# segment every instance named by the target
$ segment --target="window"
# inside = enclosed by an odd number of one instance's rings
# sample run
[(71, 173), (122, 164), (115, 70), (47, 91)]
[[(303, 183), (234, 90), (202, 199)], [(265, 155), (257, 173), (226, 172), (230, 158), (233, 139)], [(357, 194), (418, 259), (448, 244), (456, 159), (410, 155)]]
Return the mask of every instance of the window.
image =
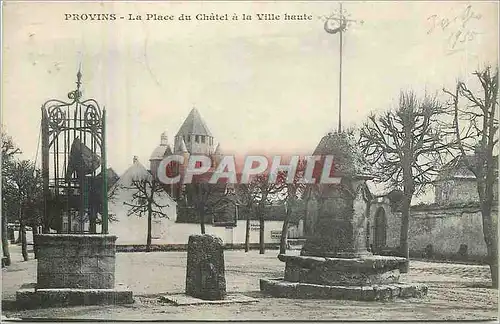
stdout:
[(201, 161), (197, 161), (195, 165), (195, 168), (201, 168), (201, 165), (202, 167)]
[(201, 136), (201, 143), (205, 143), (205, 136)]
[(190, 136), (188, 136), (190, 135), (186, 136), (185, 141), (186, 143), (190, 142)]
[(197, 143), (201, 142), (199, 140), (199, 135), (195, 135), (195, 142)]

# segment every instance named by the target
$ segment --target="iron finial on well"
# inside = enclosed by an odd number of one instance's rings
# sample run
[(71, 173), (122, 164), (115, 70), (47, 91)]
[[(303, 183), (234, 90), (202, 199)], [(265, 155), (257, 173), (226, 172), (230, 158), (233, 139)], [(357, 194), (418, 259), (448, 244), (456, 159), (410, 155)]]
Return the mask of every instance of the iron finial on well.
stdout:
[(77, 85), (77, 89), (79, 89), (80, 88), (82, 75), (81, 70), (81, 62), (77, 73), (77, 79), (76, 83)]

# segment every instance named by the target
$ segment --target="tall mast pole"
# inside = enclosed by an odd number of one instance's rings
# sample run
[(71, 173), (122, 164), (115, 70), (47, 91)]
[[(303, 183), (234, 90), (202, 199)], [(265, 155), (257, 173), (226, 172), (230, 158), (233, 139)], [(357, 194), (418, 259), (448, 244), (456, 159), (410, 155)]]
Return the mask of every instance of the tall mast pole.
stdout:
[[(347, 29), (348, 25), (352, 23), (357, 23), (364, 24), (363, 20), (358, 21), (356, 20), (346, 18), (343, 11), (342, 4), (343, 3), (339, 3), (339, 13), (331, 15), (330, 17), (326, 17), (326, 20), (324, 24), (324, 28), (327, 33), (332, 34), (339, 34), (339, 77), (338, 100), (338, 132), (342, 131), (342, 90), (343, 48), (343, 34)], [(330, 25), (333, 21), (333, 27)]]
[(338, 114), (338, 132), (341, 132), (341, 121), (342, 101), (342, 59), (343, 53), (342, 55), (343, 45), (343, 27), (344, 19), (342, 9), (342, 3), (340, 3), (340, 23), (341, 29), (340, 27), (339, 44), (339, 93)]

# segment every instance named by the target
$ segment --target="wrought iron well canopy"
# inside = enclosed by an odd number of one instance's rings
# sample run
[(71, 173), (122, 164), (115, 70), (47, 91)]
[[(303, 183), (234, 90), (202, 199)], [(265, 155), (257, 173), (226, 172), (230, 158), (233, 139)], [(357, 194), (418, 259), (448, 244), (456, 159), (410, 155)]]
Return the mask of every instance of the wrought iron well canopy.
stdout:
[(106, 113), (95, 99), (82, 99), (81, 83), (82, 75), (80, 69), (77, 74), (76, 89), (68, 93), (69, 101), (54, 99), (50, 99), (43, 104), (41, 109), (42, 149), (42, 167), (44, 202), (44, 232), (48, 233), (50, 229), (55, 230), (59, 233), (97, 233), (97, 225), (101, 224), (101, 232), (106, 235), (108, 231), (107, 181), (105, 132), (106, 128)]

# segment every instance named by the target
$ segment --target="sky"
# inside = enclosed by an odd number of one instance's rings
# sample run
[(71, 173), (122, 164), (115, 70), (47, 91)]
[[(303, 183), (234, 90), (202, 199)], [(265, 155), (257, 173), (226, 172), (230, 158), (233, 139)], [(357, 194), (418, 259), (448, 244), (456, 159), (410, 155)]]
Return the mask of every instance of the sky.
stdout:
[[(75, 89), (76, 74), (81, 64), (83, 98), (95, 98), (107, 112), (107, 142), (108, 164), (120, 175), (131, 165), (134, 155), (147, 167), (150, 154), (160, 142), (161, 132), (168, 131), (170, 143), (192, 108), (197, 108), (224, 151), (243, 154), (250, 151), (311, 153), (325, 133), (336, 128), (338, 112), (339, 37), (325, 32), (321, 16), (329, 15), (339, 7), (338, 2), (147, 2), (96, 2), (74, 2), (3, 2), (2, 125), (23, 152), (22, 158), (35, 160), (40, 129), (40, 107), (48, 99), (67, 99), (67, 93)], [(347, 127), (361, 125), (368, 115), (395, 107), (401, 90), (414, 89), (418, 94), (440, 92), (443, 87), (452, 88), (457, 79), (467, 80), (475, 70), (489, 64), (498, 65), (498, 3), (477, 1), (409, 2), (365, 2), (345, 1), (343, 7), (353, 20), (361, 21), (350, 26), (343, 38), (342, 124)], [(112, 13), (126, 18), (113, 21), (84, 21), (64, 20), (68, 14)], [(199, 13), (237, 14), (237, 21), (198, 21), (193, 17)], [(192, 21), (144, 21), (147, 13), (162, 15), (192, 15)], [(314, 18), (309, 21), (283, 21), (284, 13), (291, 15), (308, 14)], [(256, 13), (273, 13), (282, 17), (280, 21), (257, 21)], [(143, 20), (129, 21), (128, 14), (143, 16)], [(252, 16), (252, 21), (242, 20), (242, 14)]]

